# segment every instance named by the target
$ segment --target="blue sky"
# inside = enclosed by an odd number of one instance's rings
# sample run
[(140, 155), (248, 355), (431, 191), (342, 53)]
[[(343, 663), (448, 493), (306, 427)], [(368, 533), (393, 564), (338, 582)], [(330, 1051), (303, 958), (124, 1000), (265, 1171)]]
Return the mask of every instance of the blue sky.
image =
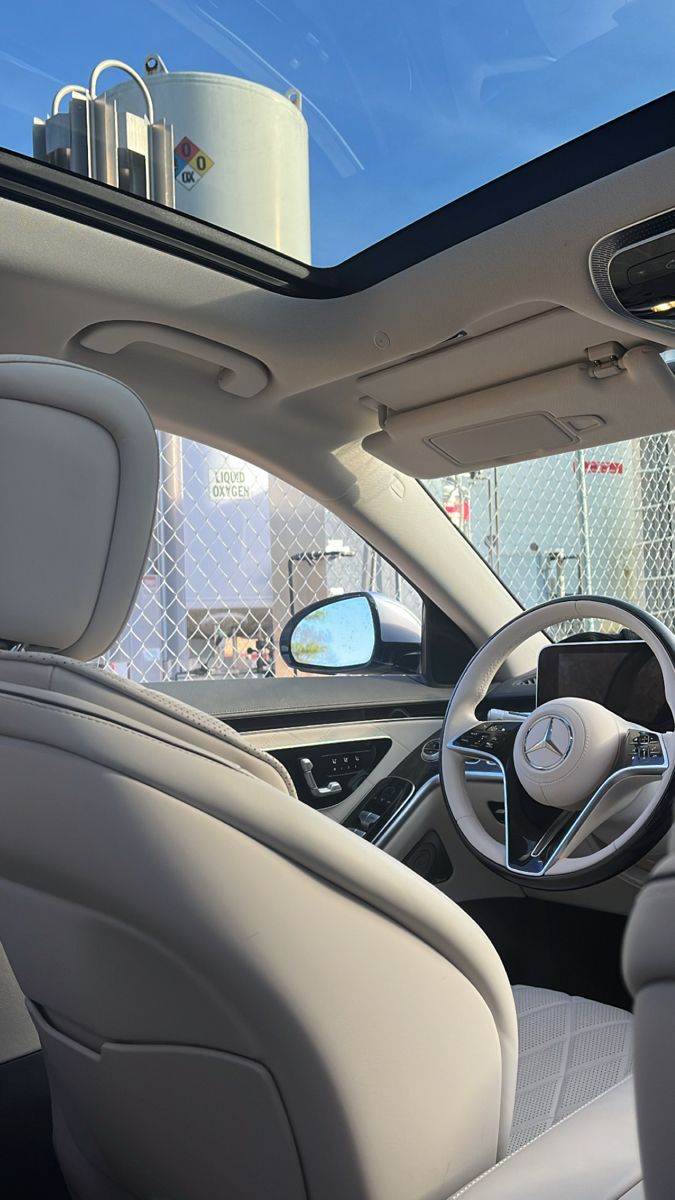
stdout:
[(47, 114), (53, 93), (64, 82), (86, 82), (93, 66), (104, 57), (121, 58), (140, 70), (147, 53), (160, 53), (171, 70), (202, 70), (242, 76), (284, 92), (291, 84), (302, 91), (311, 140), (313, 261), (323, 265), (339, 261), (459, 195), (570, 138), (673, 88), (675, 81), (675, 0), (104, 0), (69, 0), (63, 4), (10, 0), (3, 10), (3, 35), (0, 51), (0, 143), (30, 154), (32, 116)]

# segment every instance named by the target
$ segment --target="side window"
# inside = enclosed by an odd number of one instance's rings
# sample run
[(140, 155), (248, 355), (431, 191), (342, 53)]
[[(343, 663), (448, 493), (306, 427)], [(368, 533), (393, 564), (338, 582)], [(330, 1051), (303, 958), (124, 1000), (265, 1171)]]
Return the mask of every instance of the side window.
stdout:
[(321, 505), (278, 478), (223, 451), (160, 432), (160, 484), (157, 517), (149, 559), (135, 606), (120, 639), (106, 655), (105, 664), (120, 674), (140, 682), (213, 678), (268, 677), (291, 674), (278, 653), (279, 633), (290, 617), (312, 602), (351, 591), (374, 590), (399, 600), (421, 616), (421, 599), (412, 587), (353, 531)]

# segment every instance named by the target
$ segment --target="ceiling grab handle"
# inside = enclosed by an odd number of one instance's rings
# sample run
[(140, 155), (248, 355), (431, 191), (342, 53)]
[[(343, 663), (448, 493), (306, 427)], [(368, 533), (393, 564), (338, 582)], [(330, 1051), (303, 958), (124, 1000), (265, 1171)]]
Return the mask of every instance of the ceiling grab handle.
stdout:
[(80, 332), (77, 339), (81, 345), (98, 353), (113, 355), (124, 351), (139, 342), (168, 349), (174, 352), (215, 364), (220, 368), (217, 382), (222, 391), (241, 398), (251, 398), (260, 394), (269, 382), (269, 374), (265, 365), (257, 359), (241, 351), (185, 330), (150, 322), (115, 320), (92, 325)]

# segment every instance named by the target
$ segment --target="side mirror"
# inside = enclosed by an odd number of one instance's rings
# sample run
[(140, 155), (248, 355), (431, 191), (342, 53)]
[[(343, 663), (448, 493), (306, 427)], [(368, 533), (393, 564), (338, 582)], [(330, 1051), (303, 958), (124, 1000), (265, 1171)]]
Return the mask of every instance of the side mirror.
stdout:
[(279, 650), (286, 664), (297, 670), (319, 673), (360, 672), (366, 669), (412, 673), (419, 669), (421, 646), (421, 624), (418, 618), (398, 602), (376, 593), (354, 593), (332, 597), (309, 605), (291, 619), (280, 634)]

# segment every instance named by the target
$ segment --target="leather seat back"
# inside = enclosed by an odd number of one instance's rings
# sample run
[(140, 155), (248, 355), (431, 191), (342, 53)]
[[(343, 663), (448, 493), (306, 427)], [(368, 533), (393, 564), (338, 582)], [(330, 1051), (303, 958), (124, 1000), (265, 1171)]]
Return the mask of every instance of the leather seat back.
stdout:
[[(31, 555), (20, 537), (22, 509), (11, 512), (17, 533), (4, 560), (12, 583), (0, 592), (0, 636), (31, 648), (0, 654), (0, 937), (28, 1002), (44, 1048), (51, 1086), (57, 1151), (74, 1198), (203, 1200), (219, 1195), (251, 1200), (267, 1195), (292, 1200), (439, 1200), (493, 1164), (508, 1142), (517, 1058), (516, 1019), (511, 990), (495, 950), (466, 914), (404, 867), (297, 801), (283, 769), (218, 722), (62, 655), (100, 656), (123, 626), (142, 570), (154, 512), (157, 444), (146, 411), (130, 389), (81, 368), (44, 360), (0, 360), (0, 419), (9, 456), (36, 469), (48, 450), (38, 434), (44, 408), (68, 471), (52, 470), (52, 506), (59, 515), (42, 526), (30, 513)], [(87, 507), (99, 452), (106, 463), (101, 494)], [(0, 471), (0, 513), (11, 502)], [(22, 614), (22, 569), (32, 593)], [(94, 427), (83, 435), (71, 415)], [(60, 537), (58, 554), (44, 541)]]
[(673, 938), (673, 923), (675, 919), (675, 827), (669, 834), (667, 855), (657, 864), (635, 902), (627, 927), (623, 950), (623, 964), (626, 983), (634, 997), (635, 1085), (640, 1146), (644, 1172), (644, 1183), (647, 1200), (671, 1200), (675, 1172), (675, 1146), (672, 1133), (672, 1114), (675, 1097), (675, 949)]

